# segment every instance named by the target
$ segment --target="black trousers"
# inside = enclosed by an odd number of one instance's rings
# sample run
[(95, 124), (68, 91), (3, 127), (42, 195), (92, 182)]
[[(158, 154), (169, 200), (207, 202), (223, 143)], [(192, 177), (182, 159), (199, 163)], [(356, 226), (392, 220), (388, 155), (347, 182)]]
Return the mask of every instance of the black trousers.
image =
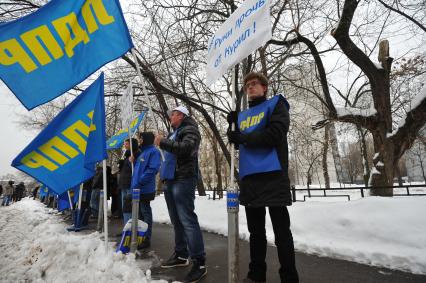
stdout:
[[(286, 206), (281, 207), (269, 207), (269, 212), (275, 237), (275, 243), (277, 248), (279, 261), (281, 266), (279, 271), (281, 282), (290, 283), (295, 283), (299, 281), (295, 263), (295, 256), (293, 239), (290, 228), (290, 217)], [(266, 207), (245, 207), (248, 228), (250, 235), (250, 258), (249, 271), (247, 277), (255, 281), (266, 281), (266, 273), (267, 267), (265, 262), (267, 247), (267, 242), (265, 226), (265, 221)]]

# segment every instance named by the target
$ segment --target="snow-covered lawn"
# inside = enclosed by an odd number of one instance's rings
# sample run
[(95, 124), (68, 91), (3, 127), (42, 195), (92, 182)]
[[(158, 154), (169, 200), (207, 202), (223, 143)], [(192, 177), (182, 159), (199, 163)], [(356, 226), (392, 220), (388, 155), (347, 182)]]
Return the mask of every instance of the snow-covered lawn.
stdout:
[[(314, 201), (302, 203), (298, 202), (289, 208), (295, 245), (298, 251), (348, 260), (426, 275), (426, 197), (409, 197), (389, 198), (369, 197), (353, 201), (330, 202)], [(145, 260), (135, 260), (133, 256), (124, 256), (113, 253), (112, 242), (106, 254), (104, 243), (97, 232), (89, 234), (66, 232), (66, 225), (54, 210), (45, 208), (43, 204), (27, 198), (8, 207), (0, 207), (0, 282), (15, 282), (20, 281), (45, 282), (166, 282), (147, 279), (144, 272), (150, 268), (152, 262)], [(204, 230), (227, 235), (226, 200), (210, 200), (206, 197), (196, 197), (196, 209), (200, 223)], [(152, 204), (155, 222), (170, 223), (164, 197), (159, 195)], [(244, 208), (240, 206), (240, 238), (248, 240), (249, 236), (246, 223)], [(274, 238), (270, 221), (267, 215), (267, 231), (268, 241), (273, 244)]]
[(113, 253), (112, 242), (106, 255), (105, 250), (105, 244), (100, 239), (100, 234), (96, 232), (86, 235), (66, 232), (67, 225), (52, 211), (39, 202), (27, 198), (8, 207), (0, 207), (0, 282), (108, 282), (168, 282), (151, 280), (147, 281), (144, 273), (150, 266), (151, 262), (147, 261), (135, 260), (134, 256), (127, 256)]
[[(349, 202), (321, 202), (319, 197), (316, 202), (302, 203), (298, 202), (289, 207), (295, 246), (298, 251), (348, 260), (373, 265), (408, 271), (413, 273), (426, 274), (426, 197), (398, 197), (391, 198), (369, 197)], [(201, 227), (205, 230), (227, 235), (227, 217), (225, 200), (209, 200), (205, 197), (196, 197), (196, 209)], [(164, 198), (160, 196), (153, 201), (153, 215), (156, 222), (170, 223)], [(239, 222), (240, 226), (240, 238), (249, 240), (244, 208), (240, 206)], [(268, 242), (274, 244), (274, 237), (271, 223), (267, 213), (267, 232)]]

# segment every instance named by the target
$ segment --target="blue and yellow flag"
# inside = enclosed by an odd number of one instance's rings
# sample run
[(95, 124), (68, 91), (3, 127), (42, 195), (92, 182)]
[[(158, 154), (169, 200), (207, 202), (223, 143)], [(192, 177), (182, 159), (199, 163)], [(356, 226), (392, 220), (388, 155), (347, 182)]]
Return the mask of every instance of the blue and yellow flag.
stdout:
[(70, 194), (70, 197), (68, 196), (68, 191), (65, 192), (58, 196), (58, 211), (62, 211), (71, 208), (70, 203), (70, 198), (73, 203), (73, 205), (75, 208), (74, 204), (77, 202), (75, 196), (78, 195), (79, 186), (77, 186), (72, 189), (69, 190)]
[(99, 78), (54, 118), (51, 122), (12, 162), (12, 166), (28, 174), (55, 191), (57, 194), (61, 194), (67, 190), (76, 186), (94, 175), (96, 162), (107, 158), (105, 138), (105, 117), (104, 94), (104, 77), (102, 73)]
[[(114, 136), (112, 136), (107, 142), (107, 150), (110, 150), (117, 149), (121, 148), (123, 143), (125, 139), (129, 138), (128, 128), (119, 130)], [(143, 111), (140, 115), (133, 120), (130, 125), (130, 135), (131, 137), (136, 130), (137, 130), (145, 115), (145, 111)]]
[(85, 79), (100, 67), (126, 53), (133, 45), (118, 0), (52, 0), (35, 12), (14, 21), (0, 24), (0, 77), (26, 108), (30, 110), (61, 95)]
[(40, 187), (39, 192), (40, 197), (44, 197), (48, 195), (49, 191), (49, 190), (44, 184)]

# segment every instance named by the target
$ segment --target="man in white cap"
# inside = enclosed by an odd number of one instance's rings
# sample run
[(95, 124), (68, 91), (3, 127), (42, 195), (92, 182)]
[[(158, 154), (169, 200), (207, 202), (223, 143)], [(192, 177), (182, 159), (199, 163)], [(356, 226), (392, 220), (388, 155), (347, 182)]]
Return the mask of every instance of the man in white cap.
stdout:
[(192, 269), (185, 277), (184, 282), (197, 282), (206, 275), (207, 271), (205, 264), (205, 252), (202, 234), (195, 211), (194, 202), (199, 169), (198, 164), (198, 151), (201, 139), (197, 124), (189, 115), (189, 111), (184, 106), (178, 106), (168, 113), (174, 131), (165, 138), (161, 135), (157, 134), (153, 143), (160, 147), (164, 152), (164, 161), (160, 170), (160, 178), (164, 185), (163, 188), (170, 218), (174, 228), (175, 236), (175, 250), (173, 254), (167, 261), (162, 264), (162, 268), (168, 268), (189, 265), (188, 257), (190, 257), (193, 263)]

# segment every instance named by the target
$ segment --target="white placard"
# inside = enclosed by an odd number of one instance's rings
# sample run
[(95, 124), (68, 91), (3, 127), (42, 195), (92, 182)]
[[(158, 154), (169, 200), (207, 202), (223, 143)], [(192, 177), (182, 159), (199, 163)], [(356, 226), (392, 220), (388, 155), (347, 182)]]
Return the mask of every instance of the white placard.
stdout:
[(127, 87), (122, 96), (120, 100), (121, 119), (122, 125), (122, 129), (125, 129), (130, 127), (131, 122), (133, 119), (133, 84), (134, 83), (130, 82)]
[(219, 29), (209, 41), (206, 74), (206, 81), (207, 85), (211, 85), (230, 68), (238, 63), (272, 38), (272, 32), (270, 14), (270, 0), (246, 0), (222, 25)]

